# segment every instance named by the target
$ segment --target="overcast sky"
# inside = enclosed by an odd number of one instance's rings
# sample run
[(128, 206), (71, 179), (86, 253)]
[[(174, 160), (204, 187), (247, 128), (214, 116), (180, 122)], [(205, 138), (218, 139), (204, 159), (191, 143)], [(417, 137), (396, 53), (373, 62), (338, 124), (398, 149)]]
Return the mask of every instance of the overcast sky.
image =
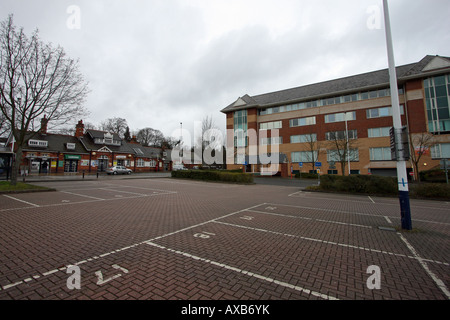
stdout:
[[(81, 0), (0, 0), (0, 18), (3, 22), (10, 13), (14, 14), (14, 22), (29, 34), (37, 28), (43, 41), (61, 45), (69, 56), (79, 60), (81, 71), (89, 83), (90, 92), (85, 106), (90, 112), (90, 116), (83, 120), (97, 125), (105, 119), (115, 117), (125, 118), (131, 130), (149, 127), (160, 130), (167, 136), (171, 136), (181, 125), (193, 134), (194, 121), (200, 121), (206, 116), (212, 116), (216, 125), (225, 131), (225, 115), (219, 111), (245, 94), (256, 95), (381, 69), (388, 67), (382, 6), (382, 0), (192, 0)], [(417, 62), (427, 54), (450, 56), (450, 0), (389, 0), (396, 65)]]

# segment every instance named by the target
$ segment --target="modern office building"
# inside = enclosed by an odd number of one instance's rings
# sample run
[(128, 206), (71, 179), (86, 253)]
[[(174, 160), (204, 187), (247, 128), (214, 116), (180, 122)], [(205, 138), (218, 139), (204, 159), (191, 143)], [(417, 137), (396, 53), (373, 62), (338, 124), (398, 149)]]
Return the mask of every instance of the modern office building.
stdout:
[[(227, 130), (235, 133), (228, 147), (228, 168), (235, 169), (245, 165), (247, 172), (262, 172), (266, 166), (259, 159), (262, 154), (277, 152), (280, 156), (274, 157), (285, 163), (278, 167), (278, 171), (309, 172), (319, 169), (321, 174), (353, 174), (363, 174), (396, 175), (396, 162), (392, 161), (390, 145), (390, 129), (393, 125), (389, 78), (389, 69), (376, 71), (319, 83), (253, 96), (246, 94), (222, 110), (226, 115)], [(439, 165), (439, 159), (450, 158), (450, 58), (446, 57), (428, 55), (418, 62), (397, 67), (398, 86), (401, 108), (402, 125), (406, 127), (409, 135), (409, 146), (411, 154), (408, 171), (414, 171), (414, 161), (420, 157), (418, 164), (419, 171), (433, 168)], [(256, 132), (257, 146), (252, 143)]]

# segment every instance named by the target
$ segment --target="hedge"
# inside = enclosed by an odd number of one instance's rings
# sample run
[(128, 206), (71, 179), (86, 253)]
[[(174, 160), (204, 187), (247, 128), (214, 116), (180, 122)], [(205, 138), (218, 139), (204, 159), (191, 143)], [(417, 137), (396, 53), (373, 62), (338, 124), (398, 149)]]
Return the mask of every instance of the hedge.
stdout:
[(356, 193), (372, 194), (393, 195), (398, 194), (397, 178), (379, 176), (359, 175), (342, 176), (336, 175), (322, 175), (320, 178), (320, 190), (332, 191)]
[(171, 176), (174, 178), (192, 179), (196, 180), (209, 181), (232, 182), (233, 183), (253, 183), (253, 175), (247, 173), (226, 171), (206, 170), (181, 170), (177, 171), (172, 171)]
[[(352, 175), (348, 176), (328, 175), (322, 175), (320, 179), (320, 185), (308, 188), (312, 190), (317, 190), (341, 192), (351, 193), (396, 196), (398, 195), (397, 177), (387, 177), (371, 175)], [(409, 192), (410, 198), (434, 199), (441, 200), (450, 200), (450, 185), (439, 183), (420, 183), (418, 184), (410, 184)]]
[(410, 188), (410, 196), (415, 198), (428, 199), (450, 200), (450, 185), (446, 184), (434, 183), (422, 183), (414, 185)]

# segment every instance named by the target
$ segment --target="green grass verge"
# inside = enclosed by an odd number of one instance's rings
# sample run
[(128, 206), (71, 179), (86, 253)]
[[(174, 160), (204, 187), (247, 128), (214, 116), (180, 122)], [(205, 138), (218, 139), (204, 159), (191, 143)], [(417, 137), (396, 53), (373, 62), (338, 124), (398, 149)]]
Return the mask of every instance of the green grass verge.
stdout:
[(19, 182), (18, 181), (16, 185), (10, 185), (12, 184), (8, 181), (0, 181), (0, 193), (19, 193), (43, 191), (55, 191), (55, 189), (40, 186), (32, 185), (27, 183)]

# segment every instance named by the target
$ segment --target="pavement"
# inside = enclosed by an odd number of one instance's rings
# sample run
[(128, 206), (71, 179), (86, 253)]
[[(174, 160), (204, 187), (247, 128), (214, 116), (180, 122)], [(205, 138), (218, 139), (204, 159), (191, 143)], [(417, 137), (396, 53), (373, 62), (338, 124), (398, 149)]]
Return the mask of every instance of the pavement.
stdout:
[(0, 242), (2, 246), (0, 257), (0, 300), (81, 300), (244, 301), (361, 300), (450, 300), (450, 209), (447, 202), (411, 200), (412, 231), (401, 230), (398, 199), (306, 192), (302, 187), (283, 180), (276, 180), (280, 185), (258, 183), (251, 185), (224, 184), (172, 179), (161, 174), (135, 179), (125, 176), (70, 180), (34, 181), (35, 184), (56, 188), (57, 192), (0, 195)]

